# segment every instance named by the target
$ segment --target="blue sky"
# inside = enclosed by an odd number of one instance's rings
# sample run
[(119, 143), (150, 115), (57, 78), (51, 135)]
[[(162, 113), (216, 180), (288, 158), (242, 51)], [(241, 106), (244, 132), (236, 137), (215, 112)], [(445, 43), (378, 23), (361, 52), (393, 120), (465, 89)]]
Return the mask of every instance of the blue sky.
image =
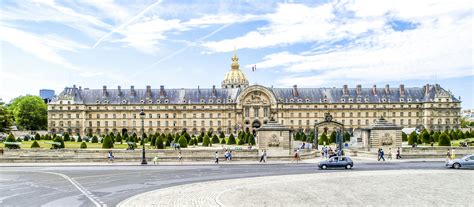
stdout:
[[(230, 67), (232, 53), (235, 45), (240, 61), (241, 67), (246, 73), (251, 84), (259, 84), (278, 87), (290, 87), (296, 84), (300, 87), (342, 87), (343, 83), (355, 87), (356, 83), (368, 87), (389, 84), (394, 88), (403, 83), (407, 87), (420, 87), (427, 83), (439, 83), (445, 88), (451, 90), (456, 97), (461, 96), (463, 108), (474, 108), (473, 33), (473, 14), (471, 1), (334, 1), (304, 2), (216, 1), (152, 1), (90, 0), (68, 1), (40, 0), (28, 1), (1, 0), (0, 5), (1, 18), (0, 29), (0, 98), (6, 101), (23, 94), (38, 94), (41, 88), (55, 89), (58, 94), (64, 87), (75, 85), (91, 88), (101, 88), (103, 84), (113, 89), (117, 86), (143, 88), (148, 84), (157, 89), (161, 84), (168, 88), (188, 88), (220, 86), (223, 77)], [(253, 65), (257, 66), (257, 72), (250, 71)]]

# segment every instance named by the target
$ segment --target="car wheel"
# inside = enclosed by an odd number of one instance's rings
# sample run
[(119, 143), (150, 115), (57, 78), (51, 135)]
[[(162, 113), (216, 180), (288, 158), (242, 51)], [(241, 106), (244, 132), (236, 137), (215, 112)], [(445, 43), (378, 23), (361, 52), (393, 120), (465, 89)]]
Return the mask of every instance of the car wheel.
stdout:
[(322, 169), (324, 170), (328, 168), (327, 167), (326, 165), (322, 165), (321, 168)]
[(458, 163), (454, 163), (453, 166), (455, 169), (458, 169), (462, 166)]
[(346, 168), (347, 169), (351, 169), (352, 167), (350, 164), (346, 165), (345, 169)]

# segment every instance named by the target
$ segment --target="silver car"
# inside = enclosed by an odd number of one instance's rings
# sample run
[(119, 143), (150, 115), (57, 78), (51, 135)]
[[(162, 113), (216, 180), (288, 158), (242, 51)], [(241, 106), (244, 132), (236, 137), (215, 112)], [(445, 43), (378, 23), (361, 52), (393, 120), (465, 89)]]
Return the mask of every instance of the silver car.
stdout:
[(458, 159), (448, 160), (450, 161), (446, 162), (446, 166), (452, 168), (458, 169), (462, 167), (463, 168), (474, 168), (474, 154), (470, 154), (472, 155), (467, 155), (462, 158)]

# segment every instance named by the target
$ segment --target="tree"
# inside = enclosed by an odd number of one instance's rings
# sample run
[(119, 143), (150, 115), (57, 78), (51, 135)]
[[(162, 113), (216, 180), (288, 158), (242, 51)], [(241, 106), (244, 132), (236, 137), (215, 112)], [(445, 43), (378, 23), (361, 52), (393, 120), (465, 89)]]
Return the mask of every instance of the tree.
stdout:
[(235, 137), (231, 134), (228, 139), (227, 141), (227, 145), (232, 145), (236, 144), (236, 142)]
[(151, 146), (155, 146), (156, 139), (155, 135), (151, 135), (150, 138), (151, 136), (150, 145)]
[(29, 148), (40, 148), (40, 146), (36, 140), (31, 144), (31, 147)]
[(458, 131), (457, 135), (459, 139), (464, 139), (465, 137), (464, 133), (462, 131)]
[(417, 135), (415, 131), (414, 131), (409, 135), (408, 139), (408, 143), (409, 145), (413, 145), (413, 144), (417, 143)]
[[(220, 144), (226, 144), (226, 142), (225, 138), (222, 138), (220, 142)], [(244, 141), (241, 139), (239, 139), (243, 141), (242, 142)]]
[(345, 142), (349, 142), (350, 140), (350, 134), (346, 131), (345, 130), (343, 137), (343, 141)]
[(37, 132), (34, 137), (35, 140), (40, 140), (41, 138), (41, 137)]
[(64, 141), (70, 141), (70, 137), (68, 133), (64, 133), (63, 138), (64, 136)]
[(164, 149), (163, 141), (163, 137), (162, 139), (163, 135), (162, 137), (161, 135), (157, 137), (155, 141), (156, 148), (159, 149)]
[[(5, 147), (9, 149), (19, 149), (20, 147), (19, 145), (7, 144), (5, 144)], [(6, 142), (16, 142), (15, 138), (13, 134), (9, 134), (6, 140)]]
[(188, 146), (193, 146), (194, 144), (194, 139), (190, 139), (189, 143), (188, 141)]
[(191, 136), (185, 131), (183, 134), (188, 142), (191, 140)]
[(84, 142), (82, 142), (80, 146), (81, 149), (83, 149), (87, 148), (87, 144)]
[(103, 140), (102, 145), (103, 150), (104, 149), (109, 149), (114, 147), (114, 144), (112, 138), (108, 135), (107, 134)]
[[(240, 139), (237, 141), (237, 145), (244, 145), (245, 144), (243, 140), (241, 139)], [(224, 139), (223, 138), (223, 140), (224, 140)]]
[(436, 131), (433, 135), (433, 140), (434, 142), (438, 142), (439, 140), (439, 132)]
[(424, 143), (426, 144), (431, 143), (431, 137), (428, 131), (427, 130), (423, 130), (423, 132), (421, 134), (423, 142)]
[(178, 142), (181, 148), (187, 148), (188, 142), (185, 136), (183, 134), (178, 140)]
[(327, 133), (323, 133), (320, 137), (318, 141), (318, 144), (321, 145), (325, 145), (329, 144), (328, 138), (326, 134)]
[(444, 132), (439, 136), (439, 139), (438, 146), (451, 146), (451, 141), (448, 135)]
[(117, 136), (115, 141), (120, 143), (121, 145), (123, 141), (122, 140), (122, 135), (121, 137), (120, 132)]
[(8, 109), (12, 112), (14, 120), (17, 126), (22, 129), (33, 130), (43, 130), (47, 128), (47, 106), (42, 99), (38, 96), (26, 95), (28, 96), (21, 96), (16, 98), (12, 100), (11, 104), (9, 104)]
[(217, 135), (215, 133), (212, 137), (212, 142), (213, 144), (217, 144), (221, 142), (220, 141)]
[(252, 145), (255, 145), (256, 144), (255, 139), (253, 135), (250, 135), (249, 138), (249, 142), (248, 143)]
[(10, 128), (13, 124), (13, 116), (10, 110), (9, 111), (2, 101), (1, 103), (0, 101), (0, 132), (9, 132), (10, 130)]
[(337, 135), (335, 131), (333, 131), (330, 135), (330, 141), (329, 139), (330, 143), (336, 143), (336, 137)]
[(198, 143), (202, 143), (203, 141), (203, 136), (199, 135), (198, 134), (198, 139), (197, 137)]
[(202, 146), (204, 146), (208, 147), (210, 144), (210, 139), (208, 135), (206, 133), (206, 136), (205, 134), (202, 142)]
[(223, 131), (221, 131), (219, 135), (219, 138), (222, 138), (220, 139), (225, 138), (225, 135)]
[(98, 143), (98, 139), (96, 135), (95, 134), (92, 138), (91, 143)]
[(408, 135), (406, 133), (402, 132), (402, 140), (403, 142), (407, 142), (408, 140)]
[(65, 148), (65, 146), (63, 138), (59, 137), (61, 136), (56, 136), (53, 141), (56, 142), (60, 143), (59, 147), (58, 145), (53, 145), (53, 148), (56, 149), (60, 149)]

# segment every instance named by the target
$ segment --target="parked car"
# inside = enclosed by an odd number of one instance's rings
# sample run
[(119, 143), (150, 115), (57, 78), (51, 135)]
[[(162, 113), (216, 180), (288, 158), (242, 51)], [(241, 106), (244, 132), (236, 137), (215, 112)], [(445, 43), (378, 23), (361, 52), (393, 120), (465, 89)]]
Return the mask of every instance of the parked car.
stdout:
[(329, 160), (321, 161), (318, 165), (320, 169), (337, 168), (342, 168), (351, 169), (353, 166), (353, 162), (349, 157), (345, 156), (335, 156), (328, 159)]
[(446, 167), (448, 167), (458, 169), (462, 167), (463, 168), (474, 168), (474, 154), (470, 154), (472, 155), (467, 155), (459, 159), (456, 159), (450, 160), (447, 162), (446, 163)]

